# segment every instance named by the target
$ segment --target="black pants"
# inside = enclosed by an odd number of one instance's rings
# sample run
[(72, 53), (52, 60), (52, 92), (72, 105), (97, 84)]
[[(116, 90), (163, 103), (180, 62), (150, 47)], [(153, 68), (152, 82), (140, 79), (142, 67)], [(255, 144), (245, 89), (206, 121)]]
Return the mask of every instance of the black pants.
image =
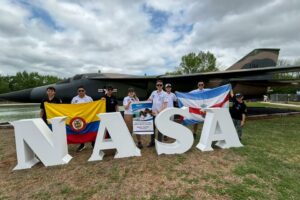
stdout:
[[(155, 121), (155, 116), (153, 116), (153, 120), (154, 130), (154, 134), (151, 135), (151, 143), (154, 143), (155, 141), (155, 134), (156, 130)], [(157, 138), (158, 141), (162, 142), (163, 135), (162, 135), (160, 131), (158, 131)]]

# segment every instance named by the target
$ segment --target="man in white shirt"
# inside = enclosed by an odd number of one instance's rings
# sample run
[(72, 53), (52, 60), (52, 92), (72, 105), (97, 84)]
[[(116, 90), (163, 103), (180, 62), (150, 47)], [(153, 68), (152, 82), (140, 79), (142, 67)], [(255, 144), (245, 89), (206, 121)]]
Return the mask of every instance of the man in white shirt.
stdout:
[(174, 107), (174, 102), (177, 102), (177, 98), (175, 94), (172, 92), (171, 93), (172, 87), (170, 83), (167, 83), (165, 86), (166, 94), (168, 99), (168, 103), (167, 107)]
[[(92, 102), (93, 100), (90, 96), (86, 95), (85, 88), (83, 86), (79, 86), (77, 89), (77, 91), (78, 95), (74, 97), (73, 98), (71, 102), (71, 104), (76, 104)], [(85, 149), (86, 148), (84, 143), (81, 143), (78, 147), (76, 151), (79, 152)], [(94, 142), (92, 142), (92, 146), (94, 146)]]
[(86, 95), (85, 90), (83, 86), (79, 86), (77, 89), (77, 91), (78, 95), (74, 97), (73, 98), (71, 102), (71, 104), (75, 104), (84, 103), (92, 102), (93, 100), (90, 96)]
[(204, 88), (205, 84), (204, 85), (204, 81), (199, 81), (198, 84), (198, 88), (194, 90), (190, 91), (190, 93), (201, 92), (202, 92), (210, 90), (211, 89)]
[[(167, 107), (168, 103), (168, 99), (166, 94), (167, 93), (163, 91), (163, 83), (161, 80), (157, 80), (156, 85), (157, 90), (153, 91), (148, 99), (149, 102), (150, 100), (153, 104), (152, 105), (152, 114), (154, 119), (152, 120), (155, 120), (155, 118), (158, 114), (160, 112)], [(151, 147), (155, 145), (154, 138), (155, 140), (155, 127), (154, 129), (154, 134), (151, 135), (151, 140), (148, 146), (149, 147)], [(162, 135), (158, 130), (158, 137), (157, 135), (158, 141), (162, 141)], [(155, 122), (154, 125), (155, 126)]]
[[(204, 88), (205, 84), (204, 85), (204, 81), (199, 81), (197, 87), (198, 85), (198, 88), (194, 90), (193, 90), (189, 93), (194, 93), (207, 91), (211, 89), (208, 89)], [(198, 124), (194, 124), (193, 127), (193, 134), (194, 138), (196, 138), (196, 134), (198, 129)]]
[[(171, 92), (172, 88), (172, 85), (169, 83), (168, 82), (165, 86), (165, 89), (168, 100), (168, 106), (167, 104), (168, 109), (170, 107), (174, 107), (174, 103), (177, 102), (177, 98), (175, 94)], [(164, 139), (165, 141), (169, 138), (166, 136), (164, 136)], [(174, 116), (172, 116), (171, 119), (174, 120)]]

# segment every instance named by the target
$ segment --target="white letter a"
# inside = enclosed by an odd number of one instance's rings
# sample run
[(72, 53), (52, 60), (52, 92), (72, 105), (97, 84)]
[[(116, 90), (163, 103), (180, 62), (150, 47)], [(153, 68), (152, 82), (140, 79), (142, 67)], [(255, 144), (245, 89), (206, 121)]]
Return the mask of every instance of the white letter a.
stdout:
[[(141, 155), (140, 150), (136, 146), (121, 115), (118, 111), (113, 113), (101, 113), (97, 115), (101, 120), (93, 152), (89, 160), (90, 161), (102, 160), (104, 156), (103, 150), (113, 149), (117, 149), (117, 152), (114, 158), (122, 158), (126, 157), (139, 156)], [(106, 130), (109, 132), (111, 139), (105, 139)]]
[(209, 108), (205, 110), (207, 111), (207, 112), (204, 123), (199, 144), (196, 147), (202, 151), (211, 151), (213, 150), (211, 146), (213, 141), (219, 141), (215, 144), (223, 149), (227, 148), (236, 147), (241, 147), (243, 146), (240, 142), (235, 128), (232, 121), (231, 117), (227, 108)]

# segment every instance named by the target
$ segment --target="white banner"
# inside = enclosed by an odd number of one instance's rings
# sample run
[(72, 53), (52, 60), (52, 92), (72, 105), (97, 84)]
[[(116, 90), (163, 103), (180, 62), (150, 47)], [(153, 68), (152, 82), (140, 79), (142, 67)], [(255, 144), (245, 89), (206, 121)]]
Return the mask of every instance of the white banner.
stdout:
[(133, 103), (131, 104), (133, 113), (133, 133), (136, 134), (153, 134), (154, 132), (153, 116), (151, 115), (152, 111), (152, 102), (144, 101), (145, 102), (141, 101), (143, 102)]

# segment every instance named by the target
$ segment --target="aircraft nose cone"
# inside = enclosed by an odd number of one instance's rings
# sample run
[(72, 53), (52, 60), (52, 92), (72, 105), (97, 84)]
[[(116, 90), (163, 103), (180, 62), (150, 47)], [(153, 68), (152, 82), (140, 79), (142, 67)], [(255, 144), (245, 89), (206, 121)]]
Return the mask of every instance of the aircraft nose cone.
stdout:
[(25, 102), (29, 102), (31, 97), (31, 93), (32, 89), (24, 89), (26, 90), (17, 91), (8, 93), (0, 94), (0, 99), (2, 99), (10, 101)]

